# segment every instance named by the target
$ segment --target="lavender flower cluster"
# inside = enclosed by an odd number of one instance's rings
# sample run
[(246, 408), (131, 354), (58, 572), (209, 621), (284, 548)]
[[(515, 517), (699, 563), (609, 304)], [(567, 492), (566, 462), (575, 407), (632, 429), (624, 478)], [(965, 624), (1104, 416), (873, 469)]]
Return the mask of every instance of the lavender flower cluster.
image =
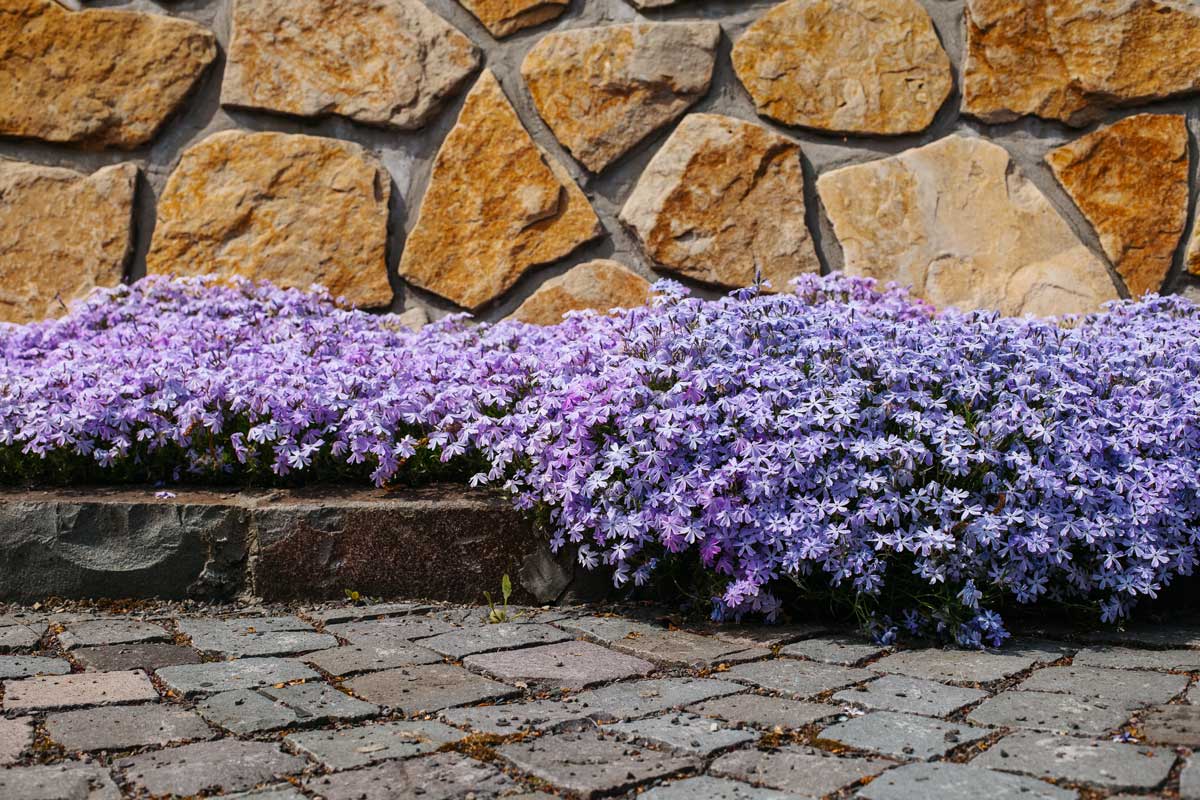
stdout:
[(198, 280), (150, 280), (95, 295), (62, 320), (0, 328), (0, 482), (98, 477), (116, 480), (265, 481), (359, 479), (384, 484), (460, 475), (508, 490), (519, 507), (544, 514), (556, 548), (572, 542), (583, 565), (608, 565), (617, 583), (645, 583), (666, 560), (689, 559), (717, 579), (716, 616), (780, 613), (779, 586), (834, 592), (869, 607), (882, 638), (934, 629), (967, 645), (997, 644), (1008, 635), (994, 610), (1001, 601), (1093, 602), (1110, 622), (1195, 567), (1200, 511), (1200, 310), (1175, 297), (1120, 303), (1070, 326), (980, 313), (936, 312), (900, 291), (837, 276), (801, 279), (792, 294), (762, 295), (747, 290), (714, 302), (691, 298), (675, 284), (661, 284), (652, 306), (607, 315), (575, 314), (553, 328), (449, 319), (414, 334), (389, 317), (344, 310), (325, 294)]

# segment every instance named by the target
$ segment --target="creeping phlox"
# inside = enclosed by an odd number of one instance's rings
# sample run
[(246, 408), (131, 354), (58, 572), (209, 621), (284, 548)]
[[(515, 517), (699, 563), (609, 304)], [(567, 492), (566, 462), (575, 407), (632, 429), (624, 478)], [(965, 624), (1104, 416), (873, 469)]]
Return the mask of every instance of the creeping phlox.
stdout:
[(584, 566), (607, 565), (618, 584), (647, 582), (665, 560), (689, 560), (719, 580), (714, 616), (778, 615), (782, 586), (827, 591), (867, 608), (879, 638), (934, 631), (970, 646), (997, 645), (1008, 635), (995, 609), (1002, 602), (1087, 602), (1110, 622), (1195, 566), (1200, 515), (1200, 311), (1178, 297), (1122, 302), (1073, 323), (934, 310), (901, 291), (859, 279), (809, 276), (781, 295), (743, 290), (715, 302), (691, 298), (678, 284), (660, 283), (650, 306), (607, 314), (573, 313), (560, 325), (470, 324), (459, 315), (411, 333), (393, 317), (347, 310), (322, 291), (281, 290), (264, 284), (154, 279), (96, 293), (61, 320), (0, 328), (0, 482), (83, 480), (273, 483), (368, 479), (378, 485), (450, 478), (504, 487), (520, 508), (544, 514), (555, 548), (572, 544)]

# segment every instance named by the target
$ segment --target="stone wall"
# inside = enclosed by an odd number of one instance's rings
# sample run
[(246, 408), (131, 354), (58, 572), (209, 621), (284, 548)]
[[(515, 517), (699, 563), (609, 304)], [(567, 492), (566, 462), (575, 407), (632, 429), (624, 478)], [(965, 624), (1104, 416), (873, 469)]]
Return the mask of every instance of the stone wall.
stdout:
[(1108, 298), (1154, 291), (1192, 291), (1200, 260), (1195, 218), (1200, 91), (1200, 4), (1190, 0), (490, 0), (99, 0), (0, 0), (0, 193), (0, 320), (25, 321), (61, 313), (63, 304), (91, 288), (154, 273), (246, 275), (302, 287), (318, 281), (360, 307), (407, 310), (411, 321), (467, 308), (490, 320), (513, 314), (544, 323), (568, 308), (640, 302), (655, 275), (675, 276), (707, 294), (768, 277), (777, 288), (798, 273), (838, 269), (906, 283), (937, 304), (1046, 314), (1090, 310)]

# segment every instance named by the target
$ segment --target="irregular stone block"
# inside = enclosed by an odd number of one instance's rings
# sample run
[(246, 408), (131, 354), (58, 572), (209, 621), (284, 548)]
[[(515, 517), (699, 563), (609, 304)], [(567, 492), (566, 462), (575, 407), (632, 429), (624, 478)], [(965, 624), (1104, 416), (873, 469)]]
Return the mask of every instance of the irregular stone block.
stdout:
[[(570, 311), (589, 310), (605, 313), (614, 308), (626, 308), (645, 305), (650, 295), (650, 283), (618, 262), (605, 259), (597, 259), (574, 267), (564, 274), (544, 282), (509, 318), (523, 322), (541, 325), (553, 325), (562, 321), (563, 315)], [(556, 583), (559, 592), (546, 591), (547, 602), (557, 599), (569, 580), (569, 574), (563, 583)]]
[(461, 628), (422, 640), (422, 646), (458, 661), (470, 655), (494, 651), (509, 650), (570, 640), (571, 636), (556, 628), (546, 625), (534, 623), (502, 623)]
[(76, 762), (65, 762), (60, 765), (19, 767), (0, 770), (0, 797), (33, 800), (57, 800), (61, 798), (72, 800), (121, 800), (121, 793), (105, 768), (101, 766)]
[(803, 796), (817, 798), (831, 794), (884, 770), (891, 764), (885, 760), (859, 757), (841, 758), (823, 750), (795, 745), (785, 745), (779, 748), (766, 752), (755, 749), (746, 749), (724, 755), (714, 761), (710, 769), (713, 774), (798, 793)]
[(1134, 298), (1161, 290), (1186, 226), (1189, 195), (1188, 132), (1184, 115), (1139, 114), (1103, 128), (1049, 152), (1045, 157), (1054, 175), (1097, 232), (1105, 252)]
[(349, 645), (311, 653), (304, 657), (305, 661), (334, 676), (340, 676), (442, 662), (442, 656), (423, 647), (401, 643), (369, 643), (365, 645)]
[(840, 133), (881, 134), (913, 133), (927, 128), (950, 93), (953, 83), (950, 61), (927, 12), (917, 0), (789, 0), (771, 9), (747, 29), (732, 49), (732, 58), (736, 74), (753, 99), (759, 113), (784, 123)]
[[(113, 287), (120, 284), (133, 247), (132, 215), (138, 167), (131, 163), (105, 167), (89, 175), (65, 169), (0, 159), (0, 322), (26, 323), (64, 314), (70, 302), (82, 299), (98, 287)], [(0, 54), (4, 53), (3, 32), (4, 9), (0, 9)], [(12, 82), (9, 78), (0, 89), (0, 98)], [(0, 121), (6, 112), (0, 99)]]
[(1147, 742), (1152, 743), (1188, 747), (1194, 750), (1200, 748), (1200, 708), (1188, 705), (1166, 705), (1151, 710), (1143, 716), (1140, 727)]
[(567, 8), (570, 0), (459, 0), (460, 4), (473, 14), (488, 30), (496, 38), (506, 37), (522, 29), (535, 26), (560, 16)]
[(364, 123), (408, 130), (422, 127), (479, 67), (480, 54), (468, 38), (418, 0), (236, 0), (233, 6), (232, 29), (221, 95), (223, 105), (259, 109), (307, 117), (335, 114)]
[(4, 709), (10, 711), (33, 710), (49, 710), (72, 707), (129, 703), (157, 700), (158, 694), (145, 672), (135, 670), (126, 672), (86, 673), (69, 675), (33, 677), (5, 683)]
[(166, 15), (106, 9), (70, 12), (51, 0), (7, 0), (0, 10), (0, 73), (7, 77), (0, 85), (0, 134), (97, 147), (112, 146), (128, 149), (150, 141), (196, 85), (218, 51), (213, 33), (196, 23)]
[(602, 170), (655, 131), (678, 118), (710, 89), (720, 28), (716, 23), (689, 22), (685, 23), (646, 23), (574, 29), (547, 34), (529, 52), (520, 67), (538, 112), (562, 144), (593, 173)]
[(1105, 646), (1084, 648), (1073, 657), (1072, 665), (1118, 669), (1137, 669), (1188, 672), (1200, 671), (1200, 651), (1190, 649), (1150, 650)]
[(1038, 780), (956, 763), (922, 763), (906, 765), (884, 773), (858, 791), (857, 796), (866, 800), (911, 800), (917, 797), (939, 798), (939, 800), (976, 800), (983, 797), (992, 800), (1073, 800), (1079, 796), (1076, 791), (1057, 787)]
[(457, 122), (439, 148), (416, 223), (407, 240), (398, 271), (406, 280), (469, 309), (480, 309), (507, 291), (528, 268), (558, 260), (601, 233), (601, 226), (588, 201), (566, 171), (531, 139), (494, 75), (486, 69), (469, 94)]
[(23, 678), (41, 675), (64, 675), (71, 672), (71, 664), (64, 659), (42, 656), (17, 655), (13, 656), (0, 656), (0, 680), (9, 680), (15, 678)]
[(370, 621), (364, 621), (327, 626), (326, 631), (353, 643), (370, 644), (396, 644), (405, 643), (411, 640), (419, 640), (456, 630), (456, 626), (435, 616), (407, 616)]
[(679, 709), (707, 700), (745, 691), (745, 687), (731, 681), (680, 677), (617, 683), (576, 694), (572, 699), (591, 718), (604, 722), (633, 719), (672, 709)]
[(1070, 653), (1056, 646), (1037, 646), (1023, 647), (1015, 644), (998, 651), (974, 651), (958, 649), (928, 649), (904, 651), (886, 657), (874, 663), (871, 669), (886, 673), (896, 673), (945, 682), (971, 684), (990, 683), (1023, 672), (1036, 664), (1052, 662)]
[(805, 219), (804, 182), (799, 144), (759, 125), (716, 114), (691, 114), (684, 119), (646, 167), (620, 213), (621, 220), (635, 231), (648, 256), (664, 269), (690, 278), (726, 287), (742, 287), (766, 279), (776, 291), (787, 291), (789, 280), (803, 273), (819, 273), (820, 266)]
[(306, 614), (310, 618), (327, 625), (398, 616), (403, 616), (426, 613), (434, 607), (430, 603), (408, 602), (392, 602), (363, 605), (348, 605), (317, 609)]
[(58, 634), (58, 639), (64, 648), (70, 650), (83, 646), (166, 641), (169, 637), (167, 631), (160, 625), (136, 620), (114, 619), (98, 619), (66, 623), (64, 632)]
[(714, 666), (720, 663), (736, 663), (769, 656), (771, 651), (760, 647), (750, 647), (711, 636), (703, 636), (680, 631), (671, 631), (661, 627), (620, 618), (587, 616), (558, 622), (558, 627), (587, 636), (614, 648), (661, 664), (698, 667)]
[(509, 796), (518, 787), (515, 782), (496, 767), (453, 752), (407, 761), (392, 761), (363, 769), (310, 778), (305, 783), (305, 788), (328, 800), (389, 800), (400, 797), (418, 797), (433, 800), (456, 798)]
[(1019, 689), (1064, 693), (1084, 698), (1104, 698), (1139, 705), (1163, 704), (1182, 693), (1188, 686), (1188, 676), (1135, 671), (1118, 670), (1084, 667), (1065, 666), (1061, 667), (1048, 667), (1034, 672), (1019, 685)]
[(122, 750), (148, 746), (164, 746), (173, 743), (212, 738), (215, 734), (196, 712), (167, 705), (146, 704), (78, 710), (48, 715), (45, 722), (47, 737), (71, 753), (103, 750)]
[(704, 718), (690, 714), (673, 714), (605, 726), (605, 730), (629, 741), (644, 742), (683, 754), (704, 758), (708, 758), (718, 753), (757, 740), (757, 735), (747, 732), (721, 727)]
[(131, 644), (83, 647), (73, 651), (72, 656), (86, 671), (95, 672), (141, 669), (151, 672), (163, 667), (185, 664), (195, 664), (202, 660), (199, 653), (191, 648), (170, 644), (149, 643), (145, 644)]
[(407, 758), (436, 751), (444, 745), (466, 738), (466, 733), (434, 721), (411, 720), (385, 723), (345, 729), (291, 734), (284, 738), (290, 745), (315, 759), (330, 770), (352, 769), (394, 759)]
[(926, 760), (945, 755), (955, 748), (987, 737), (991, 731), (961, 723), (945, 722), (918, 716), (887, 711), (877, 711), (825, 728), (819, 736), (840, 742), (851, 747), (897, 758)]
[(242, 689), (219, 693), (206, 698), (197, 704), (197, 711), (209, 722), (238, 735), (248, 735), (302, 725), (311, 725), (337, 721), (358, 721), (377, 715), (380, 710), (377, 706), (352, 697), (323, 683), (317, 682), (276, 687), (263, 687), (257, 690)]
[(840, 637), (830, 638), (818, 637), (801, 641), (783, 647), (780, 651), (781, 655), (799, 657), (840, 666), (853, 666), (863, 661), (889, 653), (889, 648), (879, 646), (863, 639)]
[(1138, 745), (1093, 741), (1035, 733), (1017, 733), (1004, 738), (972, 761), (972, 765), (1048, 779), (1091, 785), (1113, 790), (1147, 791), (1159, 786), (1167, 777), (1175, 761), (1175, 753), (1165, 748), (1154, 748)]
[(1085, 699), (1069, 695), (1027, 691), (1006, 691), (984, 702), (967, 714), (968, 721), (982, 725), (1043, 731), (1062, 734), (1098, 736), (1122, 726), (1131, 716), (1131, 706), (1121, 700)]
[[(33, 741), (34, 733), (32, 717), (21, 717), (12, 719), (0, 718), (0, 766), (5, 766), (15, 763), (19, 760), (26, 749)], [(0, 786), (3, 786), (3, 773), (0, 773)]]
[(393, 300), (386, 267), (388, 208), (391, 178), (376, 158), (357, 144), (334, 139), (269, 132), (224, 131), (212, 135), (185, 150), (159, 198), (155, 228), (146, 264), (147, 274), (198, 275), (214, 273), (222, 277), (266, 280), (283, 287), (307, 288), (318, 283), (353, 306), (383, 307)]
[(515, 734), (526, 730), (547, 731), (568, 727), (590, 727), (594, 724), (590, 716), (590, 704), (569, 698), (563, 701), (543, 700), (525, 703), (518, 702), (497, 705), (443, 710), (439, 717), (453, 724), (467, 727), (476, 732), (504, 736)]
[(1146, 102), (1200, 89), (1200, 12), (1190, 5), (1156, 0), (1129, 0), (1121, 2), (1086, 0), (968, 0), (966, 4), (966, 52), (962, 75), (963, 111), (991, 123), (1002, 123), (1030, 114), (1079, 126), (1098, 119), (1106, 108)]
[(692, 800), (696, 798), (705, 798), (709, 800), (795, 800), (796, 795), (758, 788), (740, 782), (705, 776), (699, 776), (657, 786), (638, 796), (646, 800)]
[(1185, 252), (1184, 262), (1186, 270), (1192, 274), (1196, 275), (1200, 275), (1200, 223), (1194, 223), (1192, 235)]
[(579, 689), (597, 684), (634, 677), (641, 677), (655, 670), (654, 664), (644, 660), (615, 652), (588, 642), (570, 641), (549, 645), (470, 656), (464, 660), (464, 665), (505, 681), (554, 686), (569, 689)]
[(802, 728), (816, 721), (841, 714), (840, 707), (828, 705), (753, 694), (739, 694), (715, 699), (691, 706), (687, 709), (703, 716), (721, 719), (740, 725), (751, 725), (758, 728), (791, 730)]
[(185, 696), (192, 696), (239, 689), (245, 689), (303, 680), (320, 680), (320, 675), (296, 659), (266, 658), (246, 658), (232, 661), (192, 664), (166, 667), (157, 671), (156, 675), (171, 690)]
[(254, 656), (258, 657), (291, 655), (329, 648), (337, 646), (337, 640), (333, 635), (317, 633), (306, 624), (297, 619), (296, 623), (304, 630), (273, 630), (264, 625), (264, 620), (252, 618), (239, 619), (184, 619), (179, 622), (180, 632), (189, 637), (193, 647), (201, 651), (236, 657)]
[(12, 652), (31, 649), (37, 645), (42, 635), (41, 633), (28, 626), (22, 625), (11, 625), (0, 628), (0, 653)]
[(818, 178), (818, 191), (845, 253), (845, 272), (912, 287), (915, 294), (941, 307), (955, 306), (963, 310), (992, 309), (1007, 315), (1053, 316), (1097, 311), (1103, 303), (1118, 297), (1105, 265), (1085, 246), (1035, 185), (1015, 171), (1008, 153), (998, 145), (956, 134), (892, 157), (829, 171)]
[(129, 783), (149, 795), (197, 795), (212, 789), (232, 792), (251, 788), (272, 779), (300, 772), (307, 765), (303, 758), (282, 752), (278, 745), (264, 742), (227, 740), (197, 743), (148, 753), (117, 761), (115, 766)]
[(985, 691), (974, 689), (950, 686), (937, 682), (903, 676), (885, 675), (867, 684), (834, 695), (833, 700), (861, 705), (868, 708), (941, 717), (948, 716), (964, 706), (975, 703), (989, 695)]
[(369, 701), (394, 709), (399, 709), (408, 717), (420, 712), (434, 712), (451, 707), (504, 699), (520, 693), (511, 687), (473, 674), (462, 668), (446, 664), (435, 664), (370, 673), (346, 682), (345, 687)]
[(728, 678), (748, 683), (762, 688), (798, 698), (811, 697), (827, 691), (844, 688), (850, 685), (873, 679), (877, 676), (868, 670), (849, 668), (791, 659), (774, 659), (754, 663), (737, 665), (724, 674)]

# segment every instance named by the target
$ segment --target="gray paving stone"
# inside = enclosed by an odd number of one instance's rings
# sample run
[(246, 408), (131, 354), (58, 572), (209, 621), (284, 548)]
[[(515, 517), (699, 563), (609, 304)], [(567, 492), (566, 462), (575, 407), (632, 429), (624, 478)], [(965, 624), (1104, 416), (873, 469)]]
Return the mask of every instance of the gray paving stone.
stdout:
[[(186, 619), (179, 622), (180, 631), (190, 638), (193, 647), (201, 651), (236, 657), (259, 657), (293, 655), (335, 647), (339, 643), (332, 634), (318, 633), (297, 618), (295, 623), (285, 618), (253, 618), (230, 620), (208, 619)], [(302, 625), (302, 629), (288, 629), (283, 627), (290, 624)]]
[(814, 798), (822, 797), (877, 774), (891, 766), (892, 762), (874, 758), (838, 756), (826, 751), (797, 745), (788, 745), (767, 751), (747, 749), (725, 754), (712, 763), (709, 771), (713, 774), (737, 779)]
[(1152, 705), (1165, 703), (1183, 692), (1188, 687), (1188, 677), (1184, 675), (1167, 674), (1144, 671), (1116, 670), (1088, 667), (1064, 666), (1043, 668), (1034, 672), (1019, 685), (1020, 689), (1071, 694), (1082, 698), (1104, 698), (1123, 701), (1128, 704)]
[(510, 735), (526, 730), (548, 731), (564, 727), (590, 727), (594, 724), (588, 713), (590, 711), (575, 699), (565, 701), (545, 700), (526, 703), (515, 703), (443, 710), (438, 716), (451, 724), (470, 729), (474, 732), (498, 735)]
[(480, 800), (510, 795), (518, 785), (495, 766), (471, 759), (457, 753), (448, 752), (414, 759), (387, 761), (372, 767), (311, 778), (305, 782), (305, 787), (325, 800), (396, 800), (400, 798), (418, 798), (422, 800), (464, 800), (470, 796)]
[(700, 764), (696, 759), (651, 750), (604, 737), (594, 731), (552, 734), (531, 740), (503, 745), (496, 750), (506, 760), (521, 770), (548, 782), (557, 788), (587, 797), (618, 793), (644, 782), (697, 768)]
[(601, 617), (589, 616), (555, 623), (560, 627), (596, 640), (624, 652), (662, 664), (698, 667), (708, 667), (723, 663), (740, 663), (770, 656), (770, 651), (763, 647), (747, 646), (743, 643), (733, 643), (715, 636), (705, 636), (679, 631), (672, 631), (653, 625), (617, 617)]
[(1091, 785), (1113, 790), (1147, 791), (1158, 787), (1167, 777), (1176, 759), (1175, 754), (1168, 748), (1087, 740), (1036, 733), (1016, 733), (1002, 739), (972, 761), (972, 765), (1037, 777)]
[(264, 687), (256, 690), (240, 689), (209, 696), (197, 704), (198, 713), (211, 723), (236, 734), (246, 735), (296, 726), (317, 724), (335, 721), (359, 721), (379, 714), (380, 710), (377, 706), (349, 696), (323, 683), (312, 683), (287, 685), (280, 688)]
[(779, 625), (758, 625), (738, 623), (730, 623), (714, 626), (706, 632), (716, 637), (747, 649), (757, 647), (770, 648), (783, 646), (827, 631), (829, 626), (818, 623), (801, 623)]
[(192, 696), (238, 689), (245, 689), (303, 680), (317, 680), (321, 676), (298, 660), (275, 658), (252, 658), (232, 661), (182, 665), (162, 668), (155, 673), (170, 689), (184, 696)]
[(143, 644), (123, 644), (88, 647), (81, 647), (72, 651), (71, 655), (87, 671), (111, 671), (141, 669), (151, 672), (163, 667), (184, 664), (200, 663), (202, 659), (197, 651), (191, 648), (167, 643), (145, 643)]
[(0, 653), (32, 649), (38, 644), (42, 634), (39, 630), (23, 625), (8, 625), (0, 628)]
[(40, 675), (63, 675), (71, 672), (71, 664), (64, 659), (30, 655), (0, 655), (0, 680), (6, 680), (29, 677)]
[(751, 786), (742, 782), (707, 776), (698, 776), (655, 787), (639, 796), (642, 800), (697, 800), (701, 797), (705, 800), (794, 800), (798, 795)]
[(1132, 669), (1182, 671), (1200, 671), (1200, 650), (1149, 650), (1109, 646), (1095, 646), (1080, 651), (1074, 656), (1073, 665), (1119, 669)]
[(857, 749), (891, 756), (898, 759), (925, 760), (941, 756), (964, 744), (982, 739), (989, 735), (989, 730), (962, 723), (941, 721), (919, 716), (887, 711), (878, 711), (844, 721), (824, 729), (820, 734), (822, 738), (833, 740)]
[(913, 763), (884, 773), (858, 791), (857, 796), (866, 800), (1073, 800), (1079, 796), (1076, 791), (1057, 787), (1036, 779), (955, 763)]
[(770, 730), (779, 729), (798, 729), (822, 719), (830, 718), (841, 713), (840, 707), (824, 704), (751, 694), (738, 694), (715, 699), (691, 706), (688, 710), (702, 716), (721, 719), (737, 725), (749, 725)]
[(827, 691), (839, 689), (877, 677), (874, 673), (865, 669), (850, 668), (792, 659), (773, 659), (771, 660), (739, 665), (722, 674), (730, 679), (741, 681), (769, 690), (799, 698), (815, 696)]
[(246, 790), (266, 782), (300, 772), (306, 765), (304, 758), (283, 752), (277, 744), (263, 742), (227, 739), (218, 741), (197, 743), (146, 753), (117, 761), (115, 766), (132, 785), (149, 795), (195, 795), (214, 789), (230, 792)]
[(476, 675), (460, 667), (444, 664), (434, 664), (365, 674), (346, 682), (345, 686), (361, 697), (386, 707), (401, 710), (406, 716), (421, 712), (434, 712), (451, 707), (503, 699), (520, 694), (513, 687)]
[(1051, 663), (1071, 651), (1053, 645), (1008, 646), (1002, 650), (977, 651), (942, 649), (928, 649), (904, 651), (885, 657), (871, 665), (872, 670), (887, 673), (895, 673), (944, 682), (971, 684), (989, 683), (1016, 675), (1039, 663)]
[(332, 771), (352, 769), (394, 759), (407, 758), (434, 752), (445, 744), (458, 741), (468, 735), (464, 732), (435, 721), (412, 720), (368, 725), (331, 731), (313, 731), (288, 735), (284, 740), (293, 748), (311, 757)]
[(25, 717), (9, 719), (0, 717), (0, 767), (15, 763), (33, 740), (33, 720), (29, 717)]
[(712, 679), (678, 678), (665, 678), (613, 684), (579, 693), (571, 699), (590, 717), (600, 721), (613, 721), (634, 719), (668, 710), (679, 709), (706, 700), (745, 691), (745, 687), (728, 681)]
[(571, 689), (577, 689), (617, 680), (644, 676), (655, 670), (655, 665), (650, 662), (588, 642), (578, 641), (567, 641), (538, 647), (473, 655), (464, 660), (465, 666), (505, 681), (554, 686)]
[(105, 707), (50, 714), (44, 723), (48, 737), (68, 751), (77, 752), (104, 750), (120, 750), (151, 745), (163, 746), (172, 743), (214, 738), (215, 734), (195, 712), (171, 705), (143, 704), (144, 705)]
[(674, 713), (635, 721), (612, 724), (604, 727), (604, 731), (629, 741), (642, 742), (701, 758), (706, 758), (757, 739), (758, 735), (720, 725), (712, 720), (688, 713)]
[(556, 628), (535, 623), (503, 623), (458, 629), (420, 640), (422, 646), (457, 660), (471, 655), (493, 651), (508, 650), (571, 640), (571, 636)]
[(428, 664), (440, 663), (444, 660), (441, 655), (417, 645), (396, 641), (343, 646), (320, 651), (303, 656), (303, 660), (334, 676), (343, 676), (375, 671)]
[(968, 714), (968, 721), (980, 725), (1014, 728), (1065, 734), (1097, 736), (1120, 727), (1128, 721), (1132, 712), (1128, 705), (1120, 701), (1099, 698), (1087, 699), (1071, 695), (1026, 691), (1007, 691), (985, 701)]
[(246, 792), (223, 796), (224, 800), (308, 800), (307, 796), (303, 794), (293, 786), (287, 783), (266, 787)]
[(899, 675), (886, 675), (864, 685), (834, 694), (833, 700), (861, 705), (867, 708), (941, 717), (947, 716), (964, 707), (987, 697), (987, 693), (981, 690), (947, 685), (939, 682)]
[(63, 764), (48, 766), (31, 766), (0, 770), (0, 797), (15, 800), (120, 800), (122, 795), (105, 768), (96, 765), (68, 762)]
[(1180, 800), (1200, 800), (1200, 762), (1197, 762), (1194, 756), (1185, 763), (1181, 772), (1179, 782)]
[(785, 656), (800, 657), (835, 665), (852, 666), (868, 659), (889, 653), (891, 648), (881, 647), (872, 643), (868, 640), (848, 637), (820, 637), (803, 640), (786, 646), (781, 649), (780, 654)]
[(16, 711), (47, 710), (84, 706), (93, 706), (158, 700), (158, 694), (145, 671), (131, 671), (34, 677), (6, 683), (3, 709)]
[(307, 612), (308, 616), (326, 625), (343, 623), (394, 616), (403, 616), (428, 612), (434, 607), (428, 603), (394, 602), (358, 606), (352, 605), (327, 608), (320, 608)]
[(355, 644), (381, 641), (409, 641), (418, 640), (455, 630), (456, 626), (436, 617), (422, 615), (418, 616), (404, 616), (332, 625), (326, 625), (326, 631)]
[(1200, 706), (1168, 705), (1148, 710), (1142, 717), (1140, 728), (1146, 743), (1161, 744), (1200, 749)]
[(1152, 624), (1132, 624), (1123, 629), (1107, 627), (1086, 633), (1083, 638), (1089, 642), (1127, 646), (1136, 646), (1154, 648), (1200, 648), (1200, 623), (1192, 622)]
[(170, 639), (167, 630), (160, 625), (138, 620), (122, 619), (98, 619), (68, 623), (57, 637), (61, 645), (68, 650), (78, 647), (147, 642), (164, 642)]

